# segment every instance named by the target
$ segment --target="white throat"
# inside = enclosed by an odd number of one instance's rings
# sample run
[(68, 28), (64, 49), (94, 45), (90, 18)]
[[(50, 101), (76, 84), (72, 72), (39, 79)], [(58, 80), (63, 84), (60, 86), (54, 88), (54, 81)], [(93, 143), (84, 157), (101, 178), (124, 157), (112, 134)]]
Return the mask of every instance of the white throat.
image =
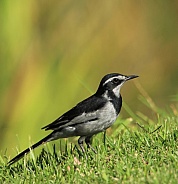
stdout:
[(120, 90), (123, 84), (122, 82), (122, 84), (116, 87), (112, 90), (115, 95), (115, 96), (119, 98), (120, 96)]

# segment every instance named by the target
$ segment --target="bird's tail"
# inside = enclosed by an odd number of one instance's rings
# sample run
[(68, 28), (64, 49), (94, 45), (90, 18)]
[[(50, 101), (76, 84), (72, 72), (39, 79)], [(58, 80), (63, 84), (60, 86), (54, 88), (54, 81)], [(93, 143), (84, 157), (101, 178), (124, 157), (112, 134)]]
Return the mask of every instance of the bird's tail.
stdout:
[(42, 144), (53, 140), (52, 133), (50, 134), (41, 140), (36, 143), (30, 147), (24, 150), (24, 151), (20, 153), (15, 157), (8, 162), (8, 164), (9, 166), (21, 159), (25, 154), (29, 153), (29, 152)]

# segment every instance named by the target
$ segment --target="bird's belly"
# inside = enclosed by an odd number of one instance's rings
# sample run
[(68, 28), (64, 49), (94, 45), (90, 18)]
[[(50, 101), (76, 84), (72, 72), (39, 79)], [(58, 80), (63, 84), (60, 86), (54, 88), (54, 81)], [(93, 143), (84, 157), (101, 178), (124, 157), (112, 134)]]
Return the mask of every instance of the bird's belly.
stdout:
[(75, 127), (76, 130), (75, 130), (78, 135), (78, 136), (93, 135), (98, 133), (104, 131), (112, 125), (116, 119), (114, 117), (114, 119), (103, 121), (102, 122), (96, 121), (89, 122), (83, 123), (80, 125), (80, 124), (76, 126)]
[(93, 135), (106, 130), (108, 128), (114, 123), (117, 117), (117, 114), (115, 109), (112, 103), (110, 102), (108, 102), (103, 108), (89, 114), (84, 114), (73, 120), (74, 121), (72, 124), (65, 127), (60, 130), (62, 131), (54, 131), (54, 133), (56, 138), (60, 138), (76, 136), (86, 136)]
[(113, 103), (108, 102), (108, 105), (104, 107), (104, 108), (99, 111), (98, 112), (98, 118), (92, 121), (88, 121), (80, 124), (80, 123), (75, 126), (77, 134), (80, 136), (86, 135), (90, 135), (98, 133), (104, 131), (112, 125), (115, 121), (117, 117), (116, 111), (115, 110), (112, 104)]

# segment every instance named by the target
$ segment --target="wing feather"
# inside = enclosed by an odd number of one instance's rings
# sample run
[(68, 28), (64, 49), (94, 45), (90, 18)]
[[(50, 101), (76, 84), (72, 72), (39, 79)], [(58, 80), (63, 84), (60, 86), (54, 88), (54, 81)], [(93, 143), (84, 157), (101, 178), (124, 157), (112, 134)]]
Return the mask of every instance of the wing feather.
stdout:
[(42, 129), (49, 130), (54, 130), (62, 128), (70, 125), (71, 126), (80, 123), (89, 121), (93, 121), (94, 118), (96, 120), (98, 117), (97, 109), (102, 108), (106, 102), (106, 100), (97, 96), (94, 95), (90, 97), (77, 104), (77, 105), (65, 113), (54, 121), (48, 125), (42, 128)]

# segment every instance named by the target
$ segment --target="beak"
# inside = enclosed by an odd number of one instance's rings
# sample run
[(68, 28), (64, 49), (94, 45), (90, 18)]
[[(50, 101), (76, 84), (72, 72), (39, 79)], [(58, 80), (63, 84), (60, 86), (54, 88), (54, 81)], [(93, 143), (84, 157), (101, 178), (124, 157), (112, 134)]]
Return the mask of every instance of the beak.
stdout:
[(139, 77), (140, 76), (135, 75), (131, 75), (126, 77), (126, 81)]

